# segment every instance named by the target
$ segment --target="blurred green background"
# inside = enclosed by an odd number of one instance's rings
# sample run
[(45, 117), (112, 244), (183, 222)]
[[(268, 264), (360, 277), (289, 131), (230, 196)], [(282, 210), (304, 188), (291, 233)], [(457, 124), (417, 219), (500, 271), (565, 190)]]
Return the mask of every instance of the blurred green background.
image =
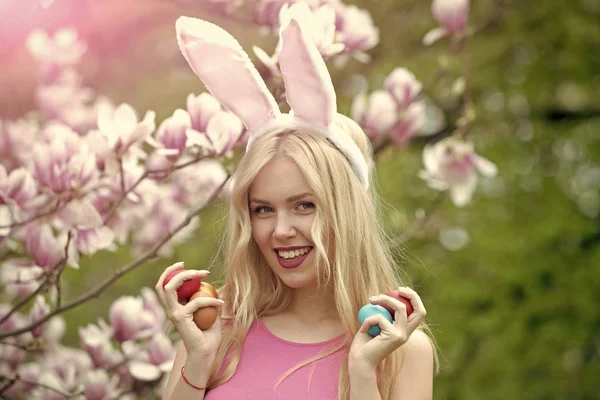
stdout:
[[(406, 243), (397, 259), (428, 307), (428, 317), (440, 349), (441, 370), (434, 387), (436, 400), (564, 399), (579, 400), (600, 399), (600, 58), (600, 0), (496, 1), (472, 1), (470, 21), (473, 26), (485, 26), (468, 44), (471, 65), (469, 83), (478, 116), (469, 133), (479, 153), (499, 165), (499, 177), (481, 181), (472, 205), (458, 210), (446, 197), (422, 229)], [(12, 119), (33, 108), (33, 89), (36, 84), (36, 66), (24, 49), (25, 36), (34, 26), (76, 26), (91, 47), (80, 69), (87, 84), (116, 102), (130, 102), (142, 114), (147, 109), (156, 110), (158, 123), (178, 108), (184, 108), (187, 94), (204, 90), (179, 53), (174, 37), (174, 20), (181, 14), (209, 19), (229, 28), (247, 50), (256, 43), (271, 53), (276, 40), (260, 36), (257, 29), (204, 13), (190, 1), (56, 1), (47, 12), (24, 2), (0, 0), (2, 47), (0, 53), (0, 116)], [(433, 76), (449, 45), (443, 40), (427, 49), (420, 43), (424, 34), (435, 26), (428, 1), (407, 0), (345, 1), (369, 10), (380, 31), (380, 44), (370, 52), (374, 59), (367, 65), (352, 61), (343, 69), (330, 68), (340, 94), (340, 110), (348, 114), (352, 98), (344, 94), (358, 73), (364, 75), (371, 91), (381, 87), (383, 79), (397, 66), (407, 67), (424, 83)], [(201, 225), (194, 239), (177, 247), (173, 257), (148, 263), (124, 277), (99, 298), (65, 314), (68, 324), (65, 343), (78, 345), (77, 327), (107, 317), (110, 304), (121, 295), (138, 295), (142, 286), (153, 287), (164, 266), (183, 259), (189, 268), (213, 265), (212, 282), (219, 282), (219, 261), (214, 259), (223, 228), (224, 204), (218, 204), (201, 215)], [(390, 235), (397, 236), (413, 222), (418, 209), (427, 209), (438, 195), (418, 178), (424, 139), (420, 137), (403, 149), (388, 149), (379, 155), (377, 186), (386, 204), (385, 219)], [(68, 297), (81, 293), (131, 259), (127, 248), (115, 253), (102, 253), (81, 262), (81, 269), (65, 271)], [(450, 71), (427, 94), (443, 109), (451, 125), (458, 114), (459, 105), (448, 90), (460, 73), (458, 60), (449, 55)]]

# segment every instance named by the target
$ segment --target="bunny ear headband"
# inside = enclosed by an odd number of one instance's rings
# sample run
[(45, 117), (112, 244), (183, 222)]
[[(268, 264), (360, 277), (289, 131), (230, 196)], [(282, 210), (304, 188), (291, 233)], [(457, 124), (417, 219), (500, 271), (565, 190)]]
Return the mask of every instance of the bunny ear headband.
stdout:
[(181, 51), (194, 72), (198, 75), (212, 95), (243, 121), (250, 133), (247, 149), (262, 135), (275, 129), (288, 128), (310, 128), (320, 133), (340, 150), (347, 159), (364, 189), (369, 187), (367, 163), (362, 153), (352, 138), (334, 123), (334, 118), (337, 113), (336, 97), (333, 85), (324, 61), (312, 40), (304, 35), (297, 19), (292, 16), (287, 24), (283, 24), (280, 31), (280, 45), (279, 64), (285, 87), (287, 101), (292, 110), (289, 114), (281, 113), (275, 100), (246, 53), (234, 37), (220, 27), (203, 20), (187, 17), (179, 17), (176, 23), (177, 40)]

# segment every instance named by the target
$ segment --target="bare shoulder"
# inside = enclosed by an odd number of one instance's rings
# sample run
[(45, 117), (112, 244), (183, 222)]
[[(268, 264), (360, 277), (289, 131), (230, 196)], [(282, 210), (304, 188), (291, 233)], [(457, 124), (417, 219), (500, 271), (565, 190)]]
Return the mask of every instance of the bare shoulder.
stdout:
[(433, 393), (434, 361), (434, 347), (432, 342), (427, 334), (418, 328), (412, 333), (407, 342), (398, 349), (402, 352), (402, 362), (395, 388), (390, 400), (408, 399), (431, 400)]
[(420, 358), (424, 357), (429, 358), (429, 357), (433, 358), (433, 344), (429, 336), (425, 332), (420, 329), (416, 329), (411, 335), (408, 340), (401, 348), (405, 356), (417, 356)]

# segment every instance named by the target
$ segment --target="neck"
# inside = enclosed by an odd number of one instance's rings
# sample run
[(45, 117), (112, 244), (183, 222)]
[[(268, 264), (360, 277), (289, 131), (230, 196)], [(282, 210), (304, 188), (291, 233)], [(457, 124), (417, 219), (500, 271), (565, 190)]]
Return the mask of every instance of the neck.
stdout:
[(329, 290), (315, 287), (310, 287), (293, 289), (292, 300), (286, 311), (289, 315), (301, 321), (313, 323), (320, 322), (326, 320), (339, 320), (335, 306), (333, 295)]

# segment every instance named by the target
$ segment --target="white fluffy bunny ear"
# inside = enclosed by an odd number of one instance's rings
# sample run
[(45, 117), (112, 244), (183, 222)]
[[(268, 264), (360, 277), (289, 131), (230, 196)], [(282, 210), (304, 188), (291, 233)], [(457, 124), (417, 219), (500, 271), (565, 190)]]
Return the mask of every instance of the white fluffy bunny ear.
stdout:
[(276, 118), (281, 114), (277, 104), (260, 75), (246, 53), (234, 37), (218, 26), (203, 20), (189, 17), (179, 17), (176, 22), (177, 41), (180, 49), (192, 69), (205, 85), (209, 92), (225, 106), (240, 118), (251, 132), (270, 120)]
[(280, 35), (281, 48), (279, 56), (279, 64), (285, 87), (286, 99), (296, 117), (314, 124), (327, 127), (332, 123), (337, 111), (335, 90), (325, 63), (314, 42), (303, 33), (299, 21), (292, 16), (286, 26), (283, 26)]

